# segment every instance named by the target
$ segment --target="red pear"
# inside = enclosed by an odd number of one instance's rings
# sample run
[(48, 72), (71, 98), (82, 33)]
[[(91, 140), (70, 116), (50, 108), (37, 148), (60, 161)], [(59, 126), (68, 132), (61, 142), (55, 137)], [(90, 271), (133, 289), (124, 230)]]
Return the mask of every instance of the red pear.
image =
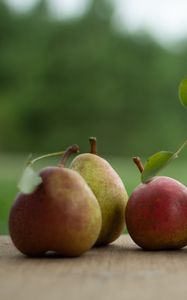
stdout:
[(20, 193), (17, 197), (10, 212), (9, 221), (9, 227), (10, 235), (15, 246), (24, 254), (31, 256), (41, 255), (49, 251), (54, 251), (64, 256), (77, 256), (91, 248), (97, 239), (101, 228), (101, 212), (96, 198), (91, 190), (82, 177), (75, 171), (65, 168), (63, 164), (69, 155), (74, 152), (77, 152), (78, 148), (75, 145), (67, 149), (62, 162), (58, 167), (48, 167), (42, 170), (39, 175), (42, 177), (42, 183), (37, 187), (35, 191), (29, 194)]
[[(128, 231), (135, 243), (144, 249), (151, 250), (174, 249), (178, 249), (187, 245), (187, 187), (176, 180), (169, 177), (161, 176), (157, 176), (138, 186), (131, 195), (128, 201), (126, 209), (126, 222)], [(140, 169), (141, 171), (141, 165), (139, 165)]]

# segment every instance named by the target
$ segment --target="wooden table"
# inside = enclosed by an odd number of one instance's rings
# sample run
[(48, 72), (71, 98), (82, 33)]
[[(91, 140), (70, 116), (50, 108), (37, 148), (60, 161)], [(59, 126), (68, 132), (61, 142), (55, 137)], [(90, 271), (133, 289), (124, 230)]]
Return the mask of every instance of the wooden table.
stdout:
[(187, 299), (187, 247), (182, 250), (175, 251), (151, 252), (140, 250), (132, 241), (128, 235), (123, 235), (114, 243), (107, 247), (99, 248), (95, 248), (78, 258), (70, 258), (50, 257), (30, 259), (24, 256), (17, 251), (12, 244), (9, 237), (0, 237), (0, 300), (59, 300), (100, 300), (126, 300), (158, 300)]

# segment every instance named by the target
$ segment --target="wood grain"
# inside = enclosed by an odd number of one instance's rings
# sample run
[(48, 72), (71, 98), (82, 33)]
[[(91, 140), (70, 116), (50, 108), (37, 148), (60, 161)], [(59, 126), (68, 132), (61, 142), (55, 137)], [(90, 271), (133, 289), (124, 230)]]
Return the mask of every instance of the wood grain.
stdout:
[(115, 300), (127, 299), (130, 300), (160, 300), (187, 299), (187, 248), (177, 251), (149, 252), (140, 250), (132, 241), (128, 235), (123, 235), (114, 243), (107, 247), (93, 249), (78, 258), (63, 258), (56, 256), (50, 256), (43, 258), (28, 258), (19, 253), (12, 244), (9, 237), (0, 237), (0, 300), (47, 300), (51, 299), (58, 300)]

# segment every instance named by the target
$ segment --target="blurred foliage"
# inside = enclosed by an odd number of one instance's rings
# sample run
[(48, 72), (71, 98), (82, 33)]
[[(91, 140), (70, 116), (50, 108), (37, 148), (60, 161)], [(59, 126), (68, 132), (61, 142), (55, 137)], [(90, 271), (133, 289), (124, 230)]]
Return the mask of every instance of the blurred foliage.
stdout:
[(83, 152), (88, 149), (88, 136), (93, 135), (98, 136), (100, 152), (110, 155), (130, 155), (139, 154), (147, 155), (162, 149), (175, 150), (187, 136), (186, 132), (187, 118), (186, 112), (179, 103), (177, 93), (178, 85), (181, 79), (187, 72), (187, 48), (185, 44), (177, 51), (169, 50), (161, 46), (149, 36), (143, 33), (131, 35), (126, 31), (122, 32), (117, 31), (113, 25), (113, 9), (103, 0), (93, 0), (88, 10), (82, 17), (66, 20), (55, 19), (44, 0), (38, 2), (36, 6), (26, 13), (19, 13), (12, 10), (1, 0), (0, 5), (0, 151), (7, 152), (44, 152), (60, 150), (70, 144), (79, 143)]

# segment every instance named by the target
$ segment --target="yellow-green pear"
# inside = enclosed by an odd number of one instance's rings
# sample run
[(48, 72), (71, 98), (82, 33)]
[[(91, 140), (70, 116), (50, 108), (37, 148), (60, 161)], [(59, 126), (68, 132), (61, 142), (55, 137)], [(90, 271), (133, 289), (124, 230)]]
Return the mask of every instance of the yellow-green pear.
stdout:
[(85, 180), (92, 190), (96, 197), (99, 203), (101, 209), (102, 217), (102, 225), (100, 233), (95, 245), (105, 245), (112, 242), (117, 239), (124, 229), (125, 225), (125, 210), (128, 198), (127, 192), (121, 179), (117, 173), (107, 161), (97, 155), (97, 151), (96, 138), (91, 137), (90, 140), (91, 149), (91, 153), (80, 154), (72, 161), (71, 166), (72, 169), (77, 171)]

